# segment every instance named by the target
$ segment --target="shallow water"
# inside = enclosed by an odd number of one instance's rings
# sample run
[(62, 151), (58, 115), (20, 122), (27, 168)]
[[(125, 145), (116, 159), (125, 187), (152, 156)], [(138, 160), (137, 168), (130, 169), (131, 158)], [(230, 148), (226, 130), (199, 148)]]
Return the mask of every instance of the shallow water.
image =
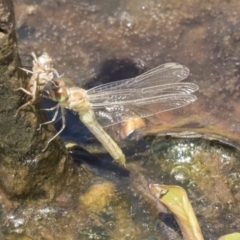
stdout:
[[(87, 214), (89, 220), (77, 222), (72, 210), (65, 214), (71, 216), (66, 219), (63, 213), (51, 213), (57, 215), (50, 218), (51, 224), (43, 223), (49, 216), (48, 214), (41, 225), (36, 217), (36, 226), (52, 225), (52, 229), (45, 228), (45, 237), (66, 231), (63, 227), (70, 218), (77, 227), (68, 232), (75, 231), (74, 239), (89, 239), (90, 235), (94, 239), (160, 239), (156, 226), (157, 217), (156, 210), (156, 203), (150, 201), (151, 197), (145, 191), (148, 181), (167, 184), (182, 184), (187, 190), (201, 225), (205, 239), (217, 239), (220, 235), (236, 231), (240, 224), (237, 218), (239, 196), (239, 169), (238, 160), (240, 144), (239, 133), (240, 126), (239, 115), (239, 68), (240, 64), (239, 53), (239, 1), (216, 1), (212, 4), (207, 1), (185, 1), (184, 4), (173, 0), (160, 2), (156, 0), (148, 1), (47, 1), (15, 0), (16, 21), (20, 53), (24, 64), (30, 65), (32, 60), (28, 56), (32, 50), (39, 54), (46, 50), (55, 60), (55, 68), (66, 76), (73, 78), (76, 84), (87, 88), (107, 82), (133, 77), (143, 72), (166, 62), (178, 62), (189, 67), (191, 74), (187, 81), (199, 84), (198, 101), (181, 109), (160, 114), (147, 120), (147, 127), (141, 133), (147, 137), (138, 141), (139, 135), (131, 135), (132, 139), (125, 139), (120, 143), (127, 155), (129, 174), (109, 164), (108, 158), (104, 153), (100, 155), (101, 163), (81, 150), (77, 157), (92, 161), (91, 169), (95, 170), (94, 180), (85, 191), (99, 199), (90, 186), (102, 186), (95, 183), (99, 179), (105, 189), (107, 201), (99, 209), (93, 209), (95, 201), (88, 210), (83, 209), (76, 203), (80, 216)], [(80, 124), (77, 116), (69, 112), (67, 119), (67, 127), (63, 134), (64, 138), (71, 139), (97, 154), (100, 147)], [(197, 138), (170, 137), (169, 131), (178, 134), (184, 130), (199, 134)], [(111, 130), (112, 136), (119, 130), (118, 126)], [(36, 215), (37, 209), (26, 215)], [(78, 204), (84, 202), (79, 195)], [(70, 209), (75, 206), (68, 203)], [(41, 205), (38, 209), (47, 209)], [(123, 234), (119, 235), (123, 228)]]

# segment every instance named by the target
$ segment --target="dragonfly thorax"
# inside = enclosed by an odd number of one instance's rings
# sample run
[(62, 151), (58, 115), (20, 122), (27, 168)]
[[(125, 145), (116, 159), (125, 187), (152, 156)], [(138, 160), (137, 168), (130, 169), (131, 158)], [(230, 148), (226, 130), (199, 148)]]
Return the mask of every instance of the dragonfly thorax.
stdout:
[(69, 97), (68, 101), (69, 103), (69, 107), (73, 110), (77, 112), (88, 111), (91, 107), (91, 105), (89, 101), (85, 90), (81, 88), (75, 87), (68, 89), (69, 93)]

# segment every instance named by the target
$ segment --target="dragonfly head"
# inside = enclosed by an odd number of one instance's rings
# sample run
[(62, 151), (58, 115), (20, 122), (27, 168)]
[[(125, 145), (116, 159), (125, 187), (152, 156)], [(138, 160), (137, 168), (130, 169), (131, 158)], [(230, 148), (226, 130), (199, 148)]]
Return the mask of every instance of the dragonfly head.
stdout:
[(51, 85), (48, 90), (49, 97), (53, 100), (57, 101), (58, 102), (63, 102), (67, 100), (68, 98), (68, 92), (64, 82), (61, 78), (59, 78), (51, 81)]

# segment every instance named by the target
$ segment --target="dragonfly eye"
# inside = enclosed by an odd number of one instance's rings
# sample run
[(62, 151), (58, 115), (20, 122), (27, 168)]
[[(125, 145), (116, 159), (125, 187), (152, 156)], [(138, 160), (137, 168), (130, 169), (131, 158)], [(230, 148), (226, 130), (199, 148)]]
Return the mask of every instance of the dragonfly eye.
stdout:
[(53, 80), (52, 82), (51, 80), (52, 84), (52, 89), (55, 90), (59, 89), (60, 87), (60, 86), (59, 82)]

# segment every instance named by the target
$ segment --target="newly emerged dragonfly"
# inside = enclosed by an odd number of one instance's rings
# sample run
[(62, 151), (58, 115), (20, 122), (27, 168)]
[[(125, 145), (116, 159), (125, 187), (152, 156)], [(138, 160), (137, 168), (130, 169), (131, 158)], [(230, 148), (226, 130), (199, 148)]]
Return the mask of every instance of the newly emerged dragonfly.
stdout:
[(133, 78), (109, 83), (98, 86), (88, 90), (77, 87), (67, 87), (63, 77), (52, 81), (52, 85), (48, 90), (49, 98), (59, 103), (55, 107), (47, 110), (57, 110), (53, 119), (45, 124), (55, 121), (59, 109), (61, 110), (63, 122), (61, 130), (51, 139), (48, 142), (47, 146), (65, 127), (65, 118), (63, 109), (68, 108), (75, 111), (79, 114), (80, 119), (103, 145), (116, 162), (125, 166), (125, 157), (121, 150), (118, 146), (106, 132), (103, 128), (122, 122), (126, 119), (138, 117), (144, 118), (158, 113), (171, 110), (182, 107), (195, 101), (197, 97), (191, 94), (199, 89), (196, 84), (185, 82), (179, 82), (186, 78), (189, 74), (189, 69), (186, 67), (177, 63), (166, 63), (151, 70), (137, 77)]

